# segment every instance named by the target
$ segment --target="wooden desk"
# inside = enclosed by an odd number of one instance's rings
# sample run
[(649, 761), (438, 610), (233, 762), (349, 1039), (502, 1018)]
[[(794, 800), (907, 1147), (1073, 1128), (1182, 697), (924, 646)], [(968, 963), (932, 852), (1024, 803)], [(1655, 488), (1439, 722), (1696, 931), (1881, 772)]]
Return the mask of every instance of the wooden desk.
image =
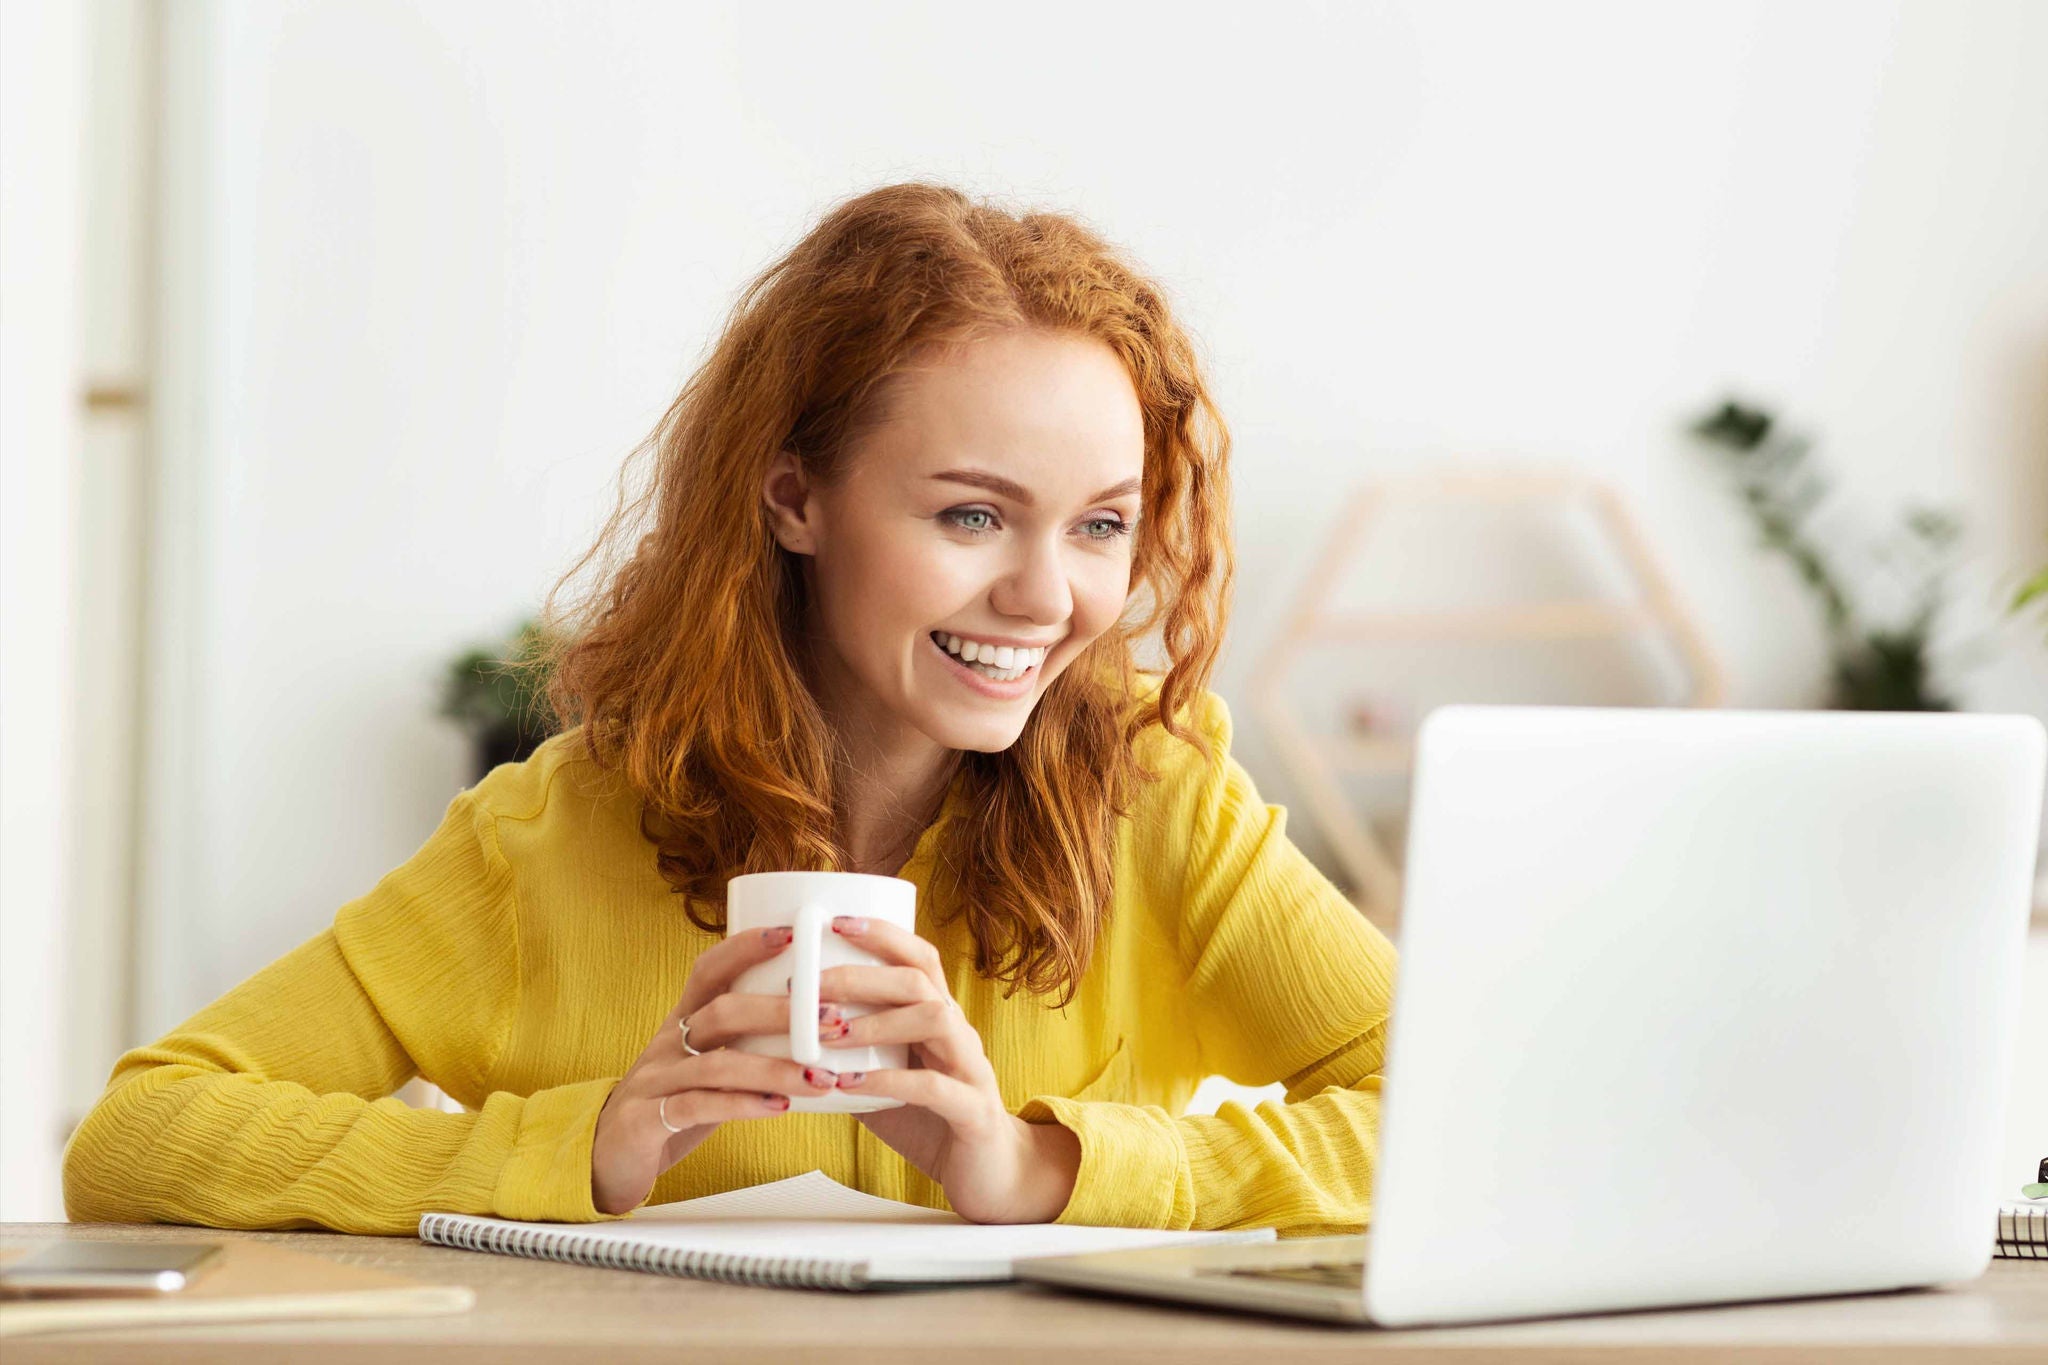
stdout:
[[(1530, 1365), (1593, 1359), (1605, 1365), (1676, 1362), (2048, 1361), (2048, 1262), (1994, 1260), (1985, 1277), (1964, 1286), (1937, 1290), (1409, 1332), (1331, 1326), (1067, 1294), (1025, 1285), (863, 1293), (755, 1288), (432, 1247), (410, 1239), (203, 1230), (207, 1239), (270, 1239), (294, 1249), (426, 1280), (470, 1285), (479, 1297), (474, 1311), (456, 1316), (368, 1321), (280, 1322), (9, 1338), (1, 1351), (9, 1365), (62, 1360), (70, 1365), (288, 1360), (298, 1365), (416, 1359), (446, 1365), (589, 1359), (620, 1365), (643, 1361), (823, 1361), (859, 1365), (961, 1360), (1069, 1365), (1146, 1360), (1180, 1362), (1368, 1359), (1447, 1365), (1500, 1358)], [(54, 1239), (191, 1240), (195, 1229), (169, 1226), (0, 1224), (0, 1248)]]

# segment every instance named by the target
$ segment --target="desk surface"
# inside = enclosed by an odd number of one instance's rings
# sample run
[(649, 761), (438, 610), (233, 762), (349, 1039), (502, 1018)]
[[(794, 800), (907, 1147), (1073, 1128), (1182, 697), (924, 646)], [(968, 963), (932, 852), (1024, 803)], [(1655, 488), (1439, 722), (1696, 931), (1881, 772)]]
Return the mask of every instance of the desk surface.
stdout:
[[(835, 1365), (934, 1360), (1099, 1362), (1369, 1358), (1373, 1360), (1562, 1362), (1594, 1356), (1605, 1365), (1690, 1361), (1972, 1361), (2048, 1359), (2048, 1262), (1998, 1260), (1974, 1283), (1934, 1290), (1421, 1331), (1380, 1331), (1068, 1294), (1027, 1285), (861, 1293), (757, 1288), (434, 1247), (409, 1239), (299, 1232), (254, 1233), (205, 1230), (206, 1239), (266, 1239), (293, 1249), (428, 1281), (471, 1285), (478, 1297), (474, 1311), (449, 1317), (257, 1323), (22, 1337), (6, 1341), (7, 1365), (37, 1362), (291, 1361), (308, 1365), (415, 1357), (438, 1362), (510, 1362), (598, 1358), (610, 1365), (661, 1360), (782, 1362), (830, 1357)], [(0, 1224), (0, 1249), (54, 1239), (190, 1240), (196, 1229), (172, 1226)]]

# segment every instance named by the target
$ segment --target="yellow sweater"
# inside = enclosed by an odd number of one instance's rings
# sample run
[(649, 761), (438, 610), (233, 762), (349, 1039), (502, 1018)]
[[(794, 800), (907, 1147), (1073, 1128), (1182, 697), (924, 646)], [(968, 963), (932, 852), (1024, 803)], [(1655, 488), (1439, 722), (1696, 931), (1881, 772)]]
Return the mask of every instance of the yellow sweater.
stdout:
[[(459, 794), (426, 844), (312, 939), (261, 970), (155, 1043), (127, 1052), (64, 1152), (63, 1185), (71, 1219), (412, 1234), (423, 1211), (458, 1211), (526, 1220), (603, 1221), (591, 1198), (594, 1124), (611, 1088), (653, 1037), (711, 936), (691, 924), (657, 872), (631, 797), (562, 737)], [(1195, 719), (1221, 746), (1216, 766), (1161, 731), (1147, 735), (1144, 758), (1158, 772), (1121, 828), (1109, 922), (1077, 995), (1065, 1009), (976, 977), (963, 925), (941, 929), (926, 893), (937, 831), (959, 812), (951, 800), (900, 873), (919, 886), (918, 931), (940, 947), (954, 995), (979, 1033), (1008, 1107), (1026, 1122), (1060, 1122), (1080, 1136), (1078, 1184), (1060, 1222), (1185, 1229), (1273, 1225), (1286, 1236), (1359, 1231), (1368, 1218), (1394, 950), (1285, 838), (1285, 810), (1264, 804), (1228, 750), (1228, 711), (1210, 695)], [(849, 1115), (795, 1113), (725, 1124), (654, 1184), (655, 1204), (781, 1179), (813, 1169), (877, 1196), (945, 1208), (943, 1192)], [(1214, 1116), (1181, 1116), (1199, 1081), (1214, 1073), (1254, 1086), (1286, 1081), (1286, 1103), (1226, 1104)], [(418, 1073), (469, 1111), (416, 1110), (390, 1095)]]

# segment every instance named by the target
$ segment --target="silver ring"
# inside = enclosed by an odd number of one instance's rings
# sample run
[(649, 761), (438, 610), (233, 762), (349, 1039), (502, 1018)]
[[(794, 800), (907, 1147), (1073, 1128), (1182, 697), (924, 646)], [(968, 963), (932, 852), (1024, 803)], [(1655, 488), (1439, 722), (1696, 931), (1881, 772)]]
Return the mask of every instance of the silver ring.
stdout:
[(690, 1018), (686, 1016), (678, 1020), (678, 1027), (681, 1033), (683, 1048), (689, 1056), (702, 1056), (702, 1052), (691, 1045), (689, 1041)]
[(664, 1095), (658, 1107), (658, 1116), (664, 1128), (672, 1135), (684, 1132), (683, 1128), (673, 1125), (667, 1120), (665, 1111), (666, 1101), (672, 1096)]

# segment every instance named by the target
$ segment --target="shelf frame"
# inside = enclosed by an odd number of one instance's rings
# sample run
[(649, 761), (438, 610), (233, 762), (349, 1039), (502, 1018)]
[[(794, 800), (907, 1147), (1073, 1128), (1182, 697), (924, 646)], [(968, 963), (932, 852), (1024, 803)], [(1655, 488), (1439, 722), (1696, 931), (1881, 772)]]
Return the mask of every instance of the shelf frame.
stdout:
[[(1412, 771), (1415, 744), (1406, 737), (1343, 734), (1312, 736), (1288, 694), (1288, 674), (1306, 648), (1331, 644), (1545, 642), (1594, 640), (1657, 632), (1669, 637), (1691, 682), (1684, 706), (1720, 707), (1728, 696), (1727, 673), (1688, 608), (1680, 600), (1642, 527), (1612, 486), (1569, 470), (1521, 469), (1460, 471), (1386, 476), (1356, 489), (1297, 593), (1278, 633), (1250, 677), (1250, 699), (1281, 762), (1354, 889), (1353, 896), (1369, 919), (1391, 933), (1397, 922), (1402, 889), (1402, 870), (1340, 785), (1339, 770), (1401, 775)], [(1639, 595), (1634, 601), (1587, 598), (1439, 611), (1337, 612), (1329, 606), (1346, 570), (1391, 502), (1413, 497), (1485, 503), (1536, 504), (1584, 498), (1636, 583)]]

